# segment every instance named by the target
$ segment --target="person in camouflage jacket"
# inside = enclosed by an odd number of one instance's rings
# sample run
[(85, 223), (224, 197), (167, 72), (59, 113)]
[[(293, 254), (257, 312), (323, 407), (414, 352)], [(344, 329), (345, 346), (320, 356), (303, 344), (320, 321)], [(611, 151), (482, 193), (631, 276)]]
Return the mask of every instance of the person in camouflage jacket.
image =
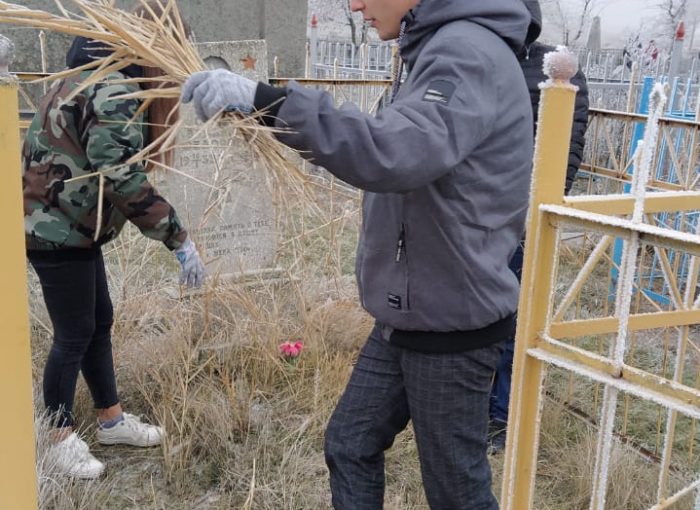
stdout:
[[(72, 409), (78, 375), (81, 370), (91, 392), (98, 417), (97, 440), (103, 444), (127, 444), (135, 446), (152, 446), (160, 443), (164, 431), (159, 427), (147, 424), (122, 410), (117, 393), (111, 341), (113, 310), (108, 289), (101, 246), (117, 237), (127, 220), (135, 224), (145, 236), (162, 242), (175, 253), (182, 266), (181, 281), (189, 286), (199, 286), (205, 274), (202, 260), (173, 208), (147, 180), (146, 170), (142, 163), (124, 164), (157, 137), (145, 120), (153, 105), (140, 114), (141, 101), (123, 97), (138, 90), (139, 84), (124, 79), (144, 77), (144, 69), (130, 65), (75, 94), (76, 89), (91, 76), (92, 71), (85, 71), (55, 83), (44, 98), (27, 132), (23, 149), (23, 183), (25, 226), (28, 259), (38, 274), (55, 336), (44, 371), (43, 388), (44, 401), (55, 432), (55, 442), (50, 452), (58, 469), (73, 477), (97, 478), (105, 466), (91, 455), (85, 442), (74, 433)], [(77, 68), (106, 53), (98, 44), (83, 38), (76, 38), (66, 59), (69, 68)]]
[[(42, 102), (40, 110), (29, 127), (23, 152), (23, 176), (25, 227), (28, 248), (33, 249), (88, 248), (102, 245), (116, 238), (128, 218), (148, 237), (161, 241), (171, 250), (179, 248), (188, 236), (173, 208), (148, 182), (144, 167), (140, 162), (129, 165), (121, 164), (143, 149), (147, 133), (142, 116), (137, 117), (135, 122), (130, 123), (141, 103), (133, 99), (113, 99), (135, 92), (138, 85), (109, 82), (125, 79), (124, 73), (112, 73), (103, 81), (89, 87), (72, 99), (66, 100), (80, 84), (90, 76), (90, 70), (55, 84)], [(104, 176), (104, 199), (101, 225), (97, 226), (99, 187), (98, 171)]]

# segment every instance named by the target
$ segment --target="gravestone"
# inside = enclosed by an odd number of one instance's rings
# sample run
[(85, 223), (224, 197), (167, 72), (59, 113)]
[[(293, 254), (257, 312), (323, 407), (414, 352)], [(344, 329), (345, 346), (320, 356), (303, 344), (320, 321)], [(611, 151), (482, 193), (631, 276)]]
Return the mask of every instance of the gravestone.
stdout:
[[(186, 126), (181, 132), (174, 167), (180, 173), (168, 172), (166, 178), (167, 197), (174, 206), (204, 257), (208, 274), (238, 277), (272, 272), (277, 246), (276, 217), (271, 192), (265, 182), (265, 170), (255, 159), (251, 148), (239, 138), (233, 138), (231, 130), (216, 125), (202, 132), (202, 124), (197, 122), (191, 105), (184, 105), (180, 114)], [(267, 57), (265, 41), (204, 43), (197, 46), (201, 56), (211, 68), (225, 68), (255, 80), (267, 80)]]

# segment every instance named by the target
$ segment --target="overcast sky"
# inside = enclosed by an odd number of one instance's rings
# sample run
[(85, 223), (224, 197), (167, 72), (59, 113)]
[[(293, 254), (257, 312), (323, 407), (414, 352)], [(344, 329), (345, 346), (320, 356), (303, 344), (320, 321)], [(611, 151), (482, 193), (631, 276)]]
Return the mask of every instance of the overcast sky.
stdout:
[(609, 37), (626, 29), (635, 29), (639, 27), (640, 23), (643, 19), (651, 17), (658, 11), (654, 6), (658, 3), (654, 0), (606, 0), (601, 2), (600, 14), (602, 19), (602, 28), (604, 35)]
[[(609, 47), (622, 48), (630, 33), (637, 33), (643, 21), (647, 27), (654, 25), (654, 19), (660, 15), (658, 4), (665, 0), (596, 0), (597, 5), (593, 14), (601, 15), (603, 45)], [(318, 14), (320, 25), (324, 31), (322, 36), (346, 37), (348, 32), (340, 6), (340, 2), (328, 0), (309, 0), (309, 17), (313, 13)], [(547, 42), (554, 43), (562, 42), (554, 39), (561, 36), (559, 32), (553, 33), (557, 29), (550, 26), (549, 35), (546, 28), (544, 38)], [(581, 5), (582, 0), (560, 0), (565, 7)], [(700, 48), (700, 26), (693, 43), (696, 48)], [(688, 4), (700, 10), (700, 0), (688, 0)], [(688, 34), (686, 41), (691, 40)], [(643, 40), (649, 38), (642, 35)], [(540, 0), (541, 4), (546, 0)]]
[[(630, 31), (638, 29), (644, 21), (647, 26), (653, 23), (655, 17), (661, 15), (658, 6), (661, 0), (600, 0), (598, 10), (601, 16), (603, 37), (603, 43), (614, 44), (624, 41), (624, 34)], [(694, 4), (700, 0), (689, 0), (689, 4)], [(699, 41), (696, 34), (695, 47)], [(577, 1), (575, 0), (563, 0), (567, 1)], [(690, 37), (686, 37), (687, 42)]]

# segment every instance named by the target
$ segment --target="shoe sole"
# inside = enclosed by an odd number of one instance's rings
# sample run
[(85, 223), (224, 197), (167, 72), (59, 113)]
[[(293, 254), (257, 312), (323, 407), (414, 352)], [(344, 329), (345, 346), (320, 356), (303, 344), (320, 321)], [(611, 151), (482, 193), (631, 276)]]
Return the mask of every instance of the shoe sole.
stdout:
[(137, 447), (144, 448), (149, 448), (161, 445), (161, 440), (155, 443), (129, 442), (121, 440), (117, 440), (101, 439), (98, 438), (98, 444), (105, 446), (112, 446), (121, 445)]
[(100, 478), (104, 472), (104, 468), (97, 474), (89, 474), (91, 475), (85, 474), (73, 473), (69, 472), (65, 475), (73, 479), (84, 480), (94, 480)]

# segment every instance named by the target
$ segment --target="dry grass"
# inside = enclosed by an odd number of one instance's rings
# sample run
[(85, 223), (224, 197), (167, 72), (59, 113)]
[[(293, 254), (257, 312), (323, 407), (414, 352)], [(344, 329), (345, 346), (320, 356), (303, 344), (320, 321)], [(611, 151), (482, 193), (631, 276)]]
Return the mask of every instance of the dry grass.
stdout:
[[(258, 509), (329, 509), (330, 497), (322, 450), (324, 427), (350, 373), (354, 359), (371, 326), (371, 319), (359, 308), (351, 270), (358, 227), (357, 202), (326, 185), (313, 211), (301, 204), (279, 211), (281, 242), (278, 264), (288, 269), (285, 277), (271, 281), (254, 280), (240, 285), (212, 281), (204, 293), (177, 300), (170, 297), (177, 266), (171, 255), (133, 230), (126, 231), (107, 254), (110, 284), (116, 307), (114, 342), (120, 394), (126, 409), (165, 425), (170, 435), (163, 447), (146, 451), (95, 447), (95, 454), (107, 463), (107, 474), (101, 483), (72, 483), (53, 477), (42, 478), (42, 507), (60, 510), (101, 508), (198, 509), (252, 508)], [(593, 423), (603, 390), (596, 386), (551, 370), (545, 386), (550, 395), (545, 406), (535, 509), (567, 510), (588, 507), (597, 429)], [(650, 507), (656, 490), (659, 462), (638, 453), (637, 446), (655, 449), (659, 409), (633, 400), (625, 433), (635, 444), (616, 443), (608, 508), (639, 509)], [(411, 429), (400, 436), (388, 454), (386, 509), (427, 509)], [(37, 382), (49, 342), (48, 320), (34, 281), (32, 286), (33, 340)], [(686, 457), (692, 424), (684, 423), (671, 486), (677, 488), (694, 474), (697, 457)], [(599, 313), (600, 293), (608, 288), (603, 269), (583, 296), (577, 310), (586, 316)], [(278, 358), (277, 344), (288, 339), (303, 339), (306, 348), (298, 364), (290, 365)], [(76, 412), (90, 439), (93, 420), (89, 393), (80, 385)], [(576, 250), (564, 250), (560, 267), (562, 292), (582, 259)], [(502, 455), (493, 457), (494, 491), (499, 495)], [(606, 342), (592, 338), (581, 340), (595, 350)], [(656, 350), (648, 355), (649, 363), (662, 359)], [(587, 420), (573, 413), (571, 408), (584, 410)], [(686, 500), (676, 508), (690, 508)]]
[[(177, 299), (171, 298), (176, 265), (171, 255), (128, 230), (107, 254), (111, 290), (116, 307), (114, 347), (121, 398), (125, 408), (164, 425), (169, 433), (163, 447), (142, 452), (124, 448), (94, 448), (95, 454), (108, 463), (107, 475), (98, 483), (74, 483), (56, 477), (44, 454), (47, 443), (45, 422), (37, 420), (41, 507), (59, 510), (103, 508), (202, 509), (328, 509), (330, 498), (322, 450), (324, 426), (349, 376), (357, 352), (371, 326), (371, 319), (360, 309), (351, 273), (359, 222), (358, 195), (299, 169), (294, 156), (282, 150), (269, 131), (248, 120), (230, 116), (222, 128), (248, 141), (257, 151), (276, 203), (281, 242), (277, 262), (287, 273), (274, 281), (220, 282), (214, 275), (204, 292)], [(588, 508), (597, 430), (594, 426), (601, 389), (552, 371), (546, 381), (550, 398), (545, 405), (535, 508), (565, 510)], [(116, 55), (131, 63), (153, 64), (153, 53), (166, 72), (161, 88), (139, 96), (147, 102), (155, 95), (177, 97), (179, 85), (190, 73), (204, 68), (178, 26), (165, 18), (148, 23), (115, 12), (109, 1), (71, 0), (81, 13), (51, 17), (0, 1), (0, 21), (96, 37), (112, 47)], [(658, 464), (653, 458), (642, 456), (635, 447), (618, 442), (614, 451), (608, 508), (637, 509), (649, 507), (655, 495)], [(416, 451), (410, 428), (398, 438), (387, 457), (387, 509), (427, 509), (422, 491)], [(659, 409), (643, 403), (622, 401), (630, 421), (615, 428), (652, 451), (658, 443)], [(609, 268), (605, 260), (574, 306), (577, 317), (600, 317), (608, 314)], [(38, 382), (50, 339), (49, 322), (34, 281), (31, 286), (34, 374)], [(682, 423), (684, 444), (679, 444), (671, 486), (675, 488), (692, 477), (699, 459), (688, 452), (695, 439), (695, 424)], [(557, 290), (563, 297), (589, 245), (564, 250)], [(650, 368), (669, 369), (663, 364), (669, 350), (650, 337), (641, 339), (637, 359)], [(80, 385), (75, 411), (89, 439), (93, 421), (89, 393)], [(302, 338), (306, 347), (299, 362), (291, 365), (278, 357), (279, 342)], [(604, 351), (609, 339), (597, 337), (578, 340), (587, 349)], [(502, 457), (493, 458), (495, 493), (499, 492)], [(112, 60), (98, 62), (97, 77), (115, 68)], [(167, 141), (174, 145), (181, 123), (167, 134)], [(571, 410), (583, 409), (586, 420)], [(140, 44), (124, 45), (135, 36)]]
[[(50, 476), (41, 477), (42, 507), (60, 510), (101, 508), (204, 509), (246, 508), (265, 509), (329, 509), (330, 497), (322, 449), (324, 427), (351, 371), (353, 361), (371, 326), (371, 320), (359, 307), (349, 266), (353, 256), (345, 247), (356, 242), (358, 215), (345, 218), (347, 203), (327, 190), (318, 206), (327, 216), (304, 215), (304, 207), (284, 216), (280, 263), (289, 270), (287, 276), (273, 281), (250, 281), (244, 284), (212, 283), (203, 293), (179, 299), (169, 297), (176, 266), (169, 253), (129, 229), (107, 254), (110, 283), (116, 306), (114, 341), (120, 391), (125, 408), (166, 426), (169, 436), (162, 448), (147, 450), (95, 447), (95, 454), (107, 463), (108, 473), (100, 483), (72, 483)], [(551, 370), (546, 387), (552, 395), (545, 407), (537, 484), (536, 509), (587, 509), (597, 429), (561, 404), (582, 407), (595, 418), (595, 386), (573, 380), (574, 393), (567, 393), (568, 378)], [(647, 509), (655, 494), (658, 465), (631, 446), (617, 442), (608, 508)], [(411, 429), (402, 434), (388, 454), (386, 509), (427, 509)], [(32, 287), (33, 337), (37, 381), (49, 339), (46, 316), (35, 283)], [(626, 432), (637, 440), (653, 442), (657, 411), (636, 403), (629, 413), (636, 425)], [(290, 365), (278, 357), (277, 345), (287, 339), (303, 339), (306, 348), (298, 364)], [(93, 420), (89, 393), (80, 385), (76, 411), (89, 439)], [(502, 456), (493, 457), (494, 491), (499, 494)], [(678, 488), (693, 472), (675, 472), (671, 485)], [(575, 261), (564, 256), (562, 272)], [(45, 451), (46, 441), (39, 439), (39, 452)], [(584, 312), (594, 301), (579, 305)]]
[[(304, 276), (271, 282), (258, 281), (245, 285), (222, 285), (182, 300), (173, 300), (161, 291), (171, 285), (168, 272), (152, 263), (157, 257), (169, 257), (131, 231), (122, 245), (108, 255), (111, 288), (116, 304), (114, 343), (120, 391), (124, 407), (165, 425), (169, 435), (162, 449), (135, 452), (124, 448), (95, 448), (96, 456), (107, 460), (108, 472), (102, 484), (70, 484), (42, 481), (42, 490), (52, 494), (44, 508), (104, 508), (102, 501), (128, 508), (328, 508), (329, 502), (326, 470), (322, 453), (323, 429), (351, 370), (353, 358), (372, 325), (370, 319), (358, 306), (351, 277)], [(396, 508), (419, 508), (422, 503), (414, 448), (409, 432), (399, 439), (389, 458), (390, 471), (388, 501)], [(38, 323), (45, 321), (45, 312), (33, 285), (34, 345), (37, 378), (49, 335)], [(299, 363), (291, 365), (278, 356), (278, 343), (299, 337), (306, 345)], [(93, 422), (89, 393), (80, 385), (76, 413), (87, 428)], [(121, 260), (145, 249), (149, 254), (143, 264)]]
[[(594, 467), (597, 438), (597, 430), (589, 424), (572, 415), (555, 402), (549, 401), (545, 407), (543, 419), (544, 424), (537, 490), (540, 496), (537, 508), (583, 510), (589, 508), (591, 492), (591, 479)], [(639, 509), (652, 507), (655, 494), (658, 468), (642, 457), (634, 450), (617, 442), (614, 448), (610, 472), (612, 473), (606, 508), (611, 509)]]

